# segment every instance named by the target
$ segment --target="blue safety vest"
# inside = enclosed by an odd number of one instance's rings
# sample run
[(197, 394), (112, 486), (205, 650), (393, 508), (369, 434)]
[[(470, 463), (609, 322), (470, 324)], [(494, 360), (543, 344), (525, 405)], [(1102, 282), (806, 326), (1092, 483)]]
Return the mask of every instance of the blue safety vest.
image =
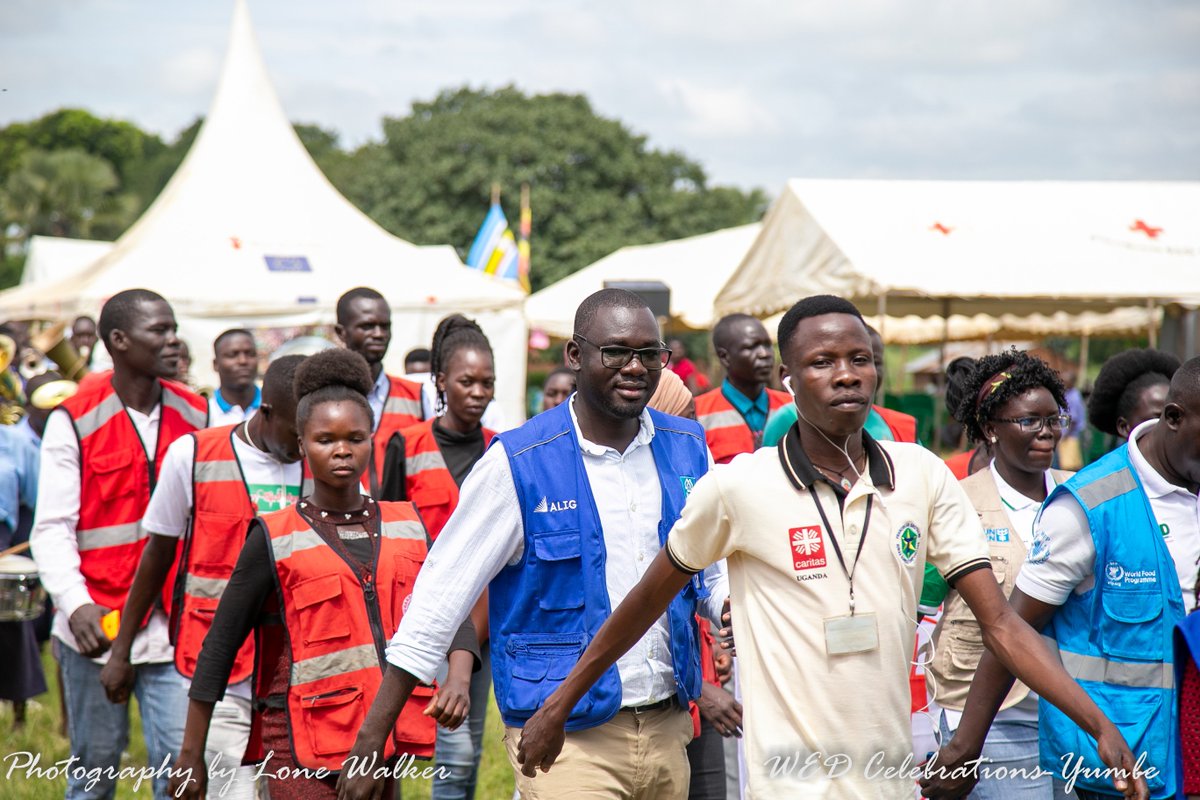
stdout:
[[(1172, 638), (1175, 625), (1185, 614), (1176, 569), (1125, 445), (1089, 466), (1053, 491), (1050, 499), (1069, 491), (1086, 512), (1096, 550), (1093, 588), (1083, 594), (1072, 594), (1043, 631), (1062, 659), (1063, 666), (1120, 731), (1144, 769), (1153, 767), (1158, 773), (1147, 777), (1152, 799), (1176, 795), (1178, 762), (1176, 685)], [(1071, 755), (1072, 766), (1081, 757), (1084, 770), (1077, 775), (1076, 786), (1110, 795), (1114, 792), (1110, 779), (1100, 774), (1106, 767), (1097, 754), (1095, 741), (1063, 713), (1042, 699), (1039, 704), (1039, 731), (1041, 766), (1063, 778), (1072, 768), (1064, 766), (1064, 756)]]
[[(611, 612), (605, 576), (606, 552), (601, 524), (575, 435), (567, 401), (537, 416), (518, 429), (497, 435), (507, 452), (524, 524), (524, 549), (520, 562), (504, 567), (489, 586), (490, 645), (497, 704), (506, 725), (522, 726), (565, 678)], [(651, 445), (662, 490), (662, 511), (658, 531), (661, 544), (678, 518), (691, 487), (708, 470), (704, 431), (698, 423), (650, 410), (655, 430)], [(699, 695), (701, 678), (697, 630), (695, 624), (696, 602), (704, 593), (702, 577), (697, 575), (672, 601), (667, 612), (677, 697), (683, 704)], [(622, 689), (616, 666), (611, 666), (571, 712), (565, 729), (576, 730), (597, 726), (611, 719), (621, 707)]]

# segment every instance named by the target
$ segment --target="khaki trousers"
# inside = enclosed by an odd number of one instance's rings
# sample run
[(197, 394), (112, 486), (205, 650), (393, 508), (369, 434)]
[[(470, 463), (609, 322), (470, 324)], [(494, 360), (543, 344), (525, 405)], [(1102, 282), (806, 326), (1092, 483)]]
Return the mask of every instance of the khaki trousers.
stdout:
[(562, 751), (548, 773), (538, 772), (534, 778), (524, 777), (517, 759), (521, 728), (506, 727), (504, 741), (516, 779), (516, 786), (522, 800), (559, 800), (564, 797), (591, 800), (686, 800), (689, 791), (690, 771), (686, 748), (693, 736), (693, 724), (688, 711), (675, 708), (667, 708), (643, 713), (622, 710), (608, 723), (581, 731), (567, 732)]

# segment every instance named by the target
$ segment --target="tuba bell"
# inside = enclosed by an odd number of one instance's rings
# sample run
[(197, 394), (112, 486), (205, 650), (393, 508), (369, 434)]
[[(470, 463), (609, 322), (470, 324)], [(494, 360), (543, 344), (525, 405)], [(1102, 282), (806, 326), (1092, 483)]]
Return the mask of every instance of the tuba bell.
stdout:
[(64, 379), (78, 381), (89, 372), (86, 361), (76, 350), (66, 335), (67, 322), (59, 322), (31, 337), (30, 342), (31, 346), (42, 353), (59, 367)]

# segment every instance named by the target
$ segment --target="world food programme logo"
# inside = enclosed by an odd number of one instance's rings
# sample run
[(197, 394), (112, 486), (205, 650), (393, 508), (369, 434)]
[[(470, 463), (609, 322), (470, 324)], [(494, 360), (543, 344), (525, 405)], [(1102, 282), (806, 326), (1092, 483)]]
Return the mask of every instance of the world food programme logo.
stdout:
[(907, 522), (898, 530), (896, 537), (896, 549), (899, 556), (906, 565), (912, 565), (919, 547), (920, 539), (920, 531), (915, 523)]
[(1106, 581), (1111, 585), (1120, 583), (1124, 580), (1125, 572), (1123, 568), (1118, 562), (1110, 561), (1105, 568), (1105, 573)]
[(686, 496), (690, 496), (696, 482), (696, 478), (689, 476), (679, 476), (682, 488)]

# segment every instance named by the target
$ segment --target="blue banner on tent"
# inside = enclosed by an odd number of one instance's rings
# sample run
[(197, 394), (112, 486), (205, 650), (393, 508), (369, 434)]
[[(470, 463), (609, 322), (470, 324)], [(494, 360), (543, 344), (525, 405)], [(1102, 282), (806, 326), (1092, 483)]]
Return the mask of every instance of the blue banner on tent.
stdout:
[(303, 256), (279, 256), (265, 255), (264, 258), (269, 271), (288, 272), (311, 272), (311, 268), (307, 258)]

